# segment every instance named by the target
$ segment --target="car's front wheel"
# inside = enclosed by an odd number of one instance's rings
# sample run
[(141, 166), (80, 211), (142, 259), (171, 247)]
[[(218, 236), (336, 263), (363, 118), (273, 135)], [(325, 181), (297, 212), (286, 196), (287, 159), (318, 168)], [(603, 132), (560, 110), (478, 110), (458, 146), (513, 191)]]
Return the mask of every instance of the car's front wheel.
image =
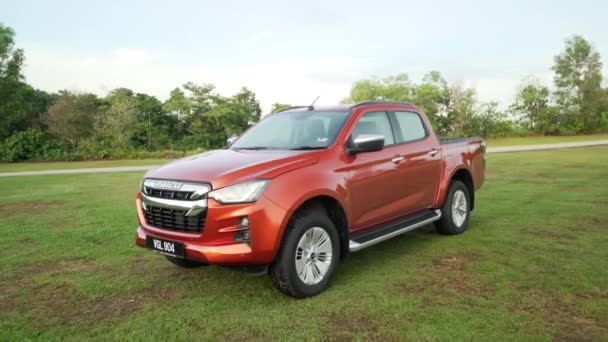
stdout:
[(317, 295), (328, 287), (335, 272), (340, 253), (340, 247), (338, 233), (334, 225), (323, 208), (312, 208), (299, 211), (295, 214), (286, 230), (280, 250), (275, 261), (270, 267), (270, 275), (275, 287), (285, 294), (298, 298), (302, 298)]

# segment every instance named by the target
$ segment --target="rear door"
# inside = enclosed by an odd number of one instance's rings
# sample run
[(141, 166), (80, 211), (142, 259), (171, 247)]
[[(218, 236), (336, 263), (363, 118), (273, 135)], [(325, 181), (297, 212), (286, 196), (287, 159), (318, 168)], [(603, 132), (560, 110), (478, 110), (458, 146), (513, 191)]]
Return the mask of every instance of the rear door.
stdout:
[(401, 214), (409, 214), (432, 206), (441, 173), (441, 156), (439, 143), (431, 134), (431, 130), (427, 128), (425, 122), (420, 114), (412, 111), (395, 111), (388, 114), (395, 129), (396, 147), (401, 162), (397, 163), (396, 178), (393, 190), (398, 198)]
[(402, 182), (398, 163), (393, 161), (401, 149), (396, 143), (395, 131), (387, 112), (381, 111), (371, 111), (363, 114), (350, 134), (353, 139), (360, 134), (381, 134), (385, 136), (385, 148), (379, 151), (361, 153), (347, 156), (347, 162), (349, 174), (349, 189), (351, 204), (352, 225), (354, 230), (363, 228), (383, 222), (396, 216), (403, 210), (400, 203), (402, 195), (400, 191), (395, 191), (395, 185)]

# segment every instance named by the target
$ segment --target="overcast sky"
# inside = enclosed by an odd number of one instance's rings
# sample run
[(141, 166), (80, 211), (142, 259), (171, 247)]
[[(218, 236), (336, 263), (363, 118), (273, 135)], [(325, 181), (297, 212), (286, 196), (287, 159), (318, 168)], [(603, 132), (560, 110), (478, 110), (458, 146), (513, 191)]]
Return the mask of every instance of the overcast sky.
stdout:
[[(564, 39), (578, 32), (593, 43), (608, 65), (608, 1), (549, 1), (502, 1), (492, 4), (488, 1), (303, 1), (83, 1), (66, 1), (0, 0), (0, 22), (16, 30), (18, 47), (24, 48), (26, 55), (25, 77), (33, 86), (49, 91), (64, 89), (88, 91), (103, 95), (113, 88), (126, 87), (167, 99), (170, 90), (188, 81), (215, 84), (221, 93), (229, 95), (245, 85), (255, 92), (266, 110), (273, 102), (308, 104), (319, 94), (322, 105), (336, 103), (347, 96), (352, 83), (361, 78), (380, 77), (404, 72), (417, 81), (429, 70), (439, 70), (451, 82), (460, 82), (476, 88), (479, 100), (509, 103), (522, 79), (532, 75), (549, 84), (553, 57), (563, 49)], [(608, 76), (606, 64), (603, 73)]]

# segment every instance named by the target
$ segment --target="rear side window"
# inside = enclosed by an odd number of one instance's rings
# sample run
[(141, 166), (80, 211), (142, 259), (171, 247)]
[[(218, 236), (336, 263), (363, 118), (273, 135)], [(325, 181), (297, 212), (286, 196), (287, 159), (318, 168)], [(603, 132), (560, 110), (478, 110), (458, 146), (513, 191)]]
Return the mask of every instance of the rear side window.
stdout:
[(398, 124), (402, 139), (400, 142), (405, 142), (417, 140), (421, 139), (426, 137), (426, 131), (423, 123), (421, 118), (417, 113), (409, 112), (395, 112), (395, 116)]
[(386, 112), (369, 112), (362, 116), (354, 129), (352, 135), (354, 139), (361, 134), (382, 134), (385, 138), (385, 146), (394, 144), (395, 142), (388, 116)]

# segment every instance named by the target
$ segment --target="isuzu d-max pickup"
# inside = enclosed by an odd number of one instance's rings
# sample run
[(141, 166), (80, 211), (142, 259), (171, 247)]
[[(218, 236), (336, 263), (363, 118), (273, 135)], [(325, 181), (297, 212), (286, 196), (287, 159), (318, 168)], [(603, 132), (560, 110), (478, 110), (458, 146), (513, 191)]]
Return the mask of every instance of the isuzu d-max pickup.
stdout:
[(139, 225), (136, 234), (136, 245), (158, 251), (178, 267), (193, 267), (211, 264), (240, 267), (252, 271), (269, 274), (275, 287), (287, 295), (300, 298), (318, 294), (329, 286), (340, 260), (352, 253), (432, 222), (440, 234), (460, 234), (466, 229), (475, 203), (475, 191), (483, 185), (485, 166), (485, 144), (480, 138), (438, 139), (424, 113), (412, 104), (375, 101), (331, 107), (293, 107), (267, 116), (223, 149), (210, 151), (177, 160), (150, 171), (144, 176), (136, 200)]

